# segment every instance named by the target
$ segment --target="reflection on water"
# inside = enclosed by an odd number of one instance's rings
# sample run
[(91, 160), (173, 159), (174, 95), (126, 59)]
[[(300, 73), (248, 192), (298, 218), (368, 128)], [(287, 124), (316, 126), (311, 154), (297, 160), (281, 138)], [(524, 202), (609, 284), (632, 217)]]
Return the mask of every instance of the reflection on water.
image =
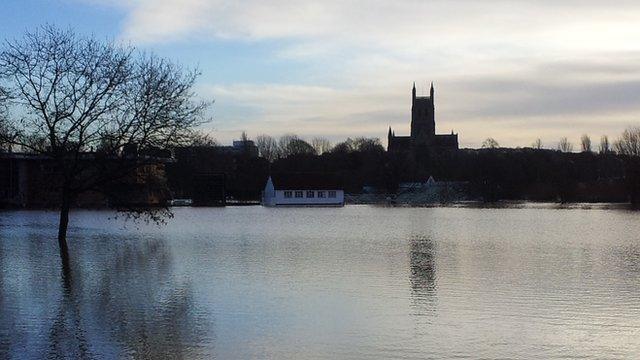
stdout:
[(0, 212), (0, 359), (123, 358), (146, 359), (270, 358), (281, 359), (336, 358), (368, 359), (481, 358), (640, 358), (640, 213), (613, 210), (501, 209), (411, 209), (350, 206), (338, 209), (266, 209), (258, 207), (215, 209), (179, 209), (166, 227), (124, 225), (104, 212), (75, 212), (70, 233), (71, 264), (67, 272), (61, 270), (55, 239), (56, 214), (45, 212)]
[[(173, 260), (164, 238), (143, 238), (132, 241), (123, 236), (87, 233), (87, 237), (74, 237), (70, 269), (54, 271), (58, 259), (53, 240), (50, 245), (37, 239), (44, 234), (25, 233), (27, 241), (17, 241), (22, 230), (15, 231), (3, 229), (2, 255), (0, 259), (2, 270), (0, 298), (2, 302), (2, 338), (1, 358), (118, 358), (127, 357), (144, 359), (189, 358), (197, 354), (205, 321), (195, 313), (190, 282), (173, 279)], [(31, 283), (20, 283), (25, 274), (30, 278)]]
[(433, 242), (430, 239), (422, 237), (414, 237), (410, 239), (410, 277), (412, 294), (412, 298), (421, 311), (435, 311), (436, 285), (435, 250)]

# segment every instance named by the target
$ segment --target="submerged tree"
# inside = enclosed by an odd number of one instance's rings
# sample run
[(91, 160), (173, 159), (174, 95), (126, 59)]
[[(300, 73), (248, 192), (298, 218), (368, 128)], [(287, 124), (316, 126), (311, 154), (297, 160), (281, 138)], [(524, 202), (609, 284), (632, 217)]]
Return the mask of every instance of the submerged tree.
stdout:
[[(130, 47), (124, 47), (49, 26), (25, 34), (22, 40), (6, 42), (0, 52), (0, 78), (11, 99), (10, 105), (21, 117), (8, 120), (4, 140), (29, 152), (41, 155), (51, 160), (55, 168), (55, 191), (60, 194), (57, 206), (60, 210), (58, 240), (63, 261), (68, 257), (66, 236), (70, 209), (78, 195), (87, 191), (113, 191), (119, 189), (118, 184), (152, 163), (157, 163), (157, 158), (148, 155), (155, 149), (166, 149), (183, 143), (193, 134), (193, 128), (202, 122), (202, 114), (208, 104), (194, 102), (192, 89), (198, 73), (194, 71), (185, 71), (180, 67), (157, 57), (141, 53)], [(168, 213), (168, 209), (133, 208), (125, 209), (159, 222)]]

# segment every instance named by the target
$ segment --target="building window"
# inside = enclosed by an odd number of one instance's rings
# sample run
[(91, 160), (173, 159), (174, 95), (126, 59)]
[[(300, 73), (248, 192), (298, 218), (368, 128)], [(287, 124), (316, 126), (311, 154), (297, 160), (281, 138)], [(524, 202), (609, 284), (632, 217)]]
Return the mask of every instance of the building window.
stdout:
[(325, 198), (325, 191), (318, 191), (317, 197), (320, 198)]
[(331, 198), (336, 198), (336, 191), (329, 191), (328, 193), (328, 197)]
[(303, 191), (295, 191), (295, 198), (303, 198)]
[(315, 196), (315, 195), (314, 191), (307, 191), (306, 197), (309, 198), (314, 198)]
[(284, 191), (284, 197), (287, 198), (292, 198), (292, 191)]

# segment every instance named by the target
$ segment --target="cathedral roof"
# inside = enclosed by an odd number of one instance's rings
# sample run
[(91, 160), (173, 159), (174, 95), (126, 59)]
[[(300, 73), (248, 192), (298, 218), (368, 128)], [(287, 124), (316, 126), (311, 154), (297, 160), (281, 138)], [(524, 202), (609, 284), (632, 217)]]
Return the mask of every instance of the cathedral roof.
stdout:
[(437, 134), (439, 135), (435, 135), (435, 144), (436, 146), (447, 147), (454, 147), (454, 145), (457, 149), (458, 143), (458, 135), (456, 134), (441, 134), (443, 135)]

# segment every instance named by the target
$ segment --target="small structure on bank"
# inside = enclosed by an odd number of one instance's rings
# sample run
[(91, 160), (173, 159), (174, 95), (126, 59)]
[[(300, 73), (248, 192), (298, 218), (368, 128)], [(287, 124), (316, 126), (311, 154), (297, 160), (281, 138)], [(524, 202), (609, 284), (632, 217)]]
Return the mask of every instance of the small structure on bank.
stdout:
[(328, 174), (306, 173), (282, 173), (280, 174), (273, 174), (268, 178), (263, 192), (262, 201), (263, 206), (344, 206), (344, 190), (341, 183), (337, 177)]

